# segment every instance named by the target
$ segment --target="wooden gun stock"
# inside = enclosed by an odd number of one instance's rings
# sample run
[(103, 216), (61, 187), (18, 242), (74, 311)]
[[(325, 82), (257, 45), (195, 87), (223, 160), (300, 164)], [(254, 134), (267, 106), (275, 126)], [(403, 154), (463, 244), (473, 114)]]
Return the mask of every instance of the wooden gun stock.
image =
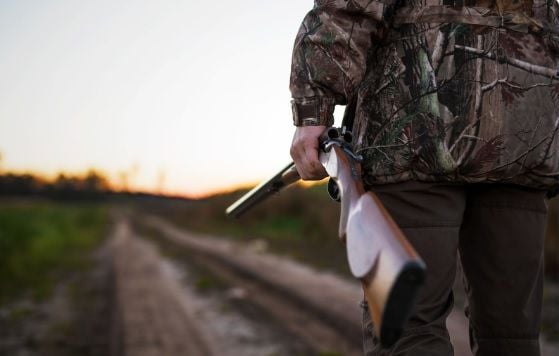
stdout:
[[(361, 178), (361, 159), (354, 154), (351, 148), (351, 134), (331, 127), (320, 138), (320, 160), (330, 177), (328, 191), (333, 198), (341, 202), (339, 237), (345, 243), (349, 266), (352, 273), (361, 282), (376, 332), (383, 346), (387, 347), (395, 343), (401, 334), (403, 325), (411, 313), (415, 303), (417, 292), (423, 282), (425, 273), (425, 265), (374, 193), (365, 191)], [(300, 178), (292, 162), (275, 176), (259, 185), (229, 207), (225, 212), (231, 216), (238, 217), (253, 206), (292, 183)]]
[(340, 239), (345, 242), (348, 261), (352, 274), (361, 281), (375, 330), (384, 346), (389, 346), (396, 342), (401, 334), (403, 325), (412, 312), (418, 290), (424, 279), (425, 265), (375, 194), (365, 190), (361, 178), (361, 170), (360, 157), (356, 157), (351, 148), (351, 135), (341, 135), (338, 129), (329, 129), (322, 137), (322, 150), (320, 154), (320, 160), (331, 179), (335, 183), (341, 205), (339, 232)]

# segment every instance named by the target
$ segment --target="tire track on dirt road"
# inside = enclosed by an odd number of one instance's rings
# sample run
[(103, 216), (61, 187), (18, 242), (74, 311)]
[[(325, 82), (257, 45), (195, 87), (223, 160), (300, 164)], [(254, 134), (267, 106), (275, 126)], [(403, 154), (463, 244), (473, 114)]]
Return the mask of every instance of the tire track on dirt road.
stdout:
[(196, 317), (182, 301), (180, 287), (171, 280), (163, 275), (160, 266), (160, 258), (154, 247), (144, 241), (133, 237), (128, 221), (120, 219), (117, 223), (111, 243), (114, 258), (115, 298), (116, 310), (113, 322), (113, 333), (111, 345), (111, 354), (125, 356), (193, 355), (218, 355), (213, 349), (209, 338), (194, 321)]
[[(257, 252), (250, 248), (226, 239), (184, 231), (163, 219), (155, 216), (143, 216), (137, 219), (141, 224), (159, 232), (158, 237), (168, 240), (176, 246), (191, 251), (190, 258), (197, 264), (226, 280), (232, 285), (238, 286), (247, 291), (251, 302), (256, 304), (278, 323), (287, 329), (289, 333), (300, 339), (312, 349), (314, 354), (335, 351), (342, 355), (362, 355), (361, 309), (357, 306), (362, 298), (362, 291), (358, 282), (342, 278), (330, 273), (318, 271), (280, 256)], [(470, 356), (466, 321), (460, 310), (455, 309), (447, 321), (456, 356)]]
[(154, 217), (140, 218), (142, 223), (160, 232), (161, 236), (169, 240), (176, 245), (194, 252), (191, 256), (195, 264), (201, 265), (230, 284), (246, 291), (247, 299), (267, 315), (273, 323), (280, 325), (295, 338), (307, 345), (313, 354), (330, 353), (345, 355), (362, 355), (362, 349), (359, 302), (362, 293), (358, 283), (352, 283), (341, 279), (329, 273), (319, 273), (304, 266), (288, 262), (284, 259), (270, 255), (260, 256), (249, 249), (242, 248), (225, 240), (198, 236), (178, 230), (163, 220)]
[[(344, 355), (362, 355), (361, 309), (357, 307), (362, 297), (362, 291), (358, 282), (341, 278), (330, 273), (320, 272), (279, 256), (256, 253), (229, 240), (183, 231), (161, 218), (150, 216), (141, 219), (143, 223), (159, 231), (163, 237), (182, 247), (196, 252), (205, 263), (215, 268), (215, 274), (229, 275), (233, 278), (242, 277), (246, 282), (236, 281), (241, 284), (247, 282), (260, 284), (274, 294), (297, 308), (302, 309), (315, 320), (331, 329), (334, 334), (335, 345), (340, 345), (340, 337), (344, 344)], [(447, 322), (456, 356), (471, 356), (468, 339), (467, 321), (460, 310), (454, 309)], [(307, 333), (304, 328), (302, 336), (310, 343), (319, 343), (324, 338), (318, 338), (316, 334)], [(296, 324), (290, 326), (295, 332), (299, 332)], [(289, 325), (297, 318), (283, 322)]]

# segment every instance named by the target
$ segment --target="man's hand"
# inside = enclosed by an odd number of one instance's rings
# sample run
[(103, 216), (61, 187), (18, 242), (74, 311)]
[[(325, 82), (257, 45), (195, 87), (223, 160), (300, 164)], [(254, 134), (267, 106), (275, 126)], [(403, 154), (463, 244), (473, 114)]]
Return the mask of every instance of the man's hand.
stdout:
[(296, 128), (291, 146), (290, 153), (294, 161), (299, 174), (303, 180), (319, 180), (326, 177), (327, 173), (319, 160), (318, 152), (319, 144), (319, 138), (326, 128), (326, 126), (303, 126)]

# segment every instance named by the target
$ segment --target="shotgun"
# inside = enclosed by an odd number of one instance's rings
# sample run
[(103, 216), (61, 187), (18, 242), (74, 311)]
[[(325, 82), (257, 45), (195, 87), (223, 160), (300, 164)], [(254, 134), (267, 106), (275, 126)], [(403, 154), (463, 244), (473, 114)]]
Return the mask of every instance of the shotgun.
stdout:
[[(341, 202), (339, 237), (346, 247), (348, 262), (352, 275), (360, 281), (368, 304), (375, 331), (384, 347), (392, 346), (400, 337), (404, 324), (409, 317), (415, 304), (417, 293), (425, 278), (425, 265), (374, 193), (366, 191), (361, 180), (361, 157), (356, 155), (352, 149), (352, 134), (344, 129), (329, 128), (320, 136), (319, 155), (320, 161), (330, 177), (328, 184), (328, 192), (333, 199)], [(225, 211), (228, 216), (238, 217), (263, 200), (300, 179), (294, 164), (290, 163), (273, 177), (257, 186), (234, 203)]]

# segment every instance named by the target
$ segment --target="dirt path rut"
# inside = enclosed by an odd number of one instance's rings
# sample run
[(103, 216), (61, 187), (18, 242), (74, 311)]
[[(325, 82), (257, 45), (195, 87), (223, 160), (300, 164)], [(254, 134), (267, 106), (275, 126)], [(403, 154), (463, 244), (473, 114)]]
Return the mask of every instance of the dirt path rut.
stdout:
[(160, 258), (152, 246), (141, 240), (133, 237), (128, 223), (121, 219), (116, 228), (112, 247), (114, 255), (114, 268), (116, 287), (116, 297), (117, 311), (114, 322), (117, 326), (113, 342), (113, 355), (134, 356), (187, 355), (217, 355), (210, 347), (211, 343), (196, 324), (194, 316), (180, 296), (180, 285), (163, 275), (160, 266)]

